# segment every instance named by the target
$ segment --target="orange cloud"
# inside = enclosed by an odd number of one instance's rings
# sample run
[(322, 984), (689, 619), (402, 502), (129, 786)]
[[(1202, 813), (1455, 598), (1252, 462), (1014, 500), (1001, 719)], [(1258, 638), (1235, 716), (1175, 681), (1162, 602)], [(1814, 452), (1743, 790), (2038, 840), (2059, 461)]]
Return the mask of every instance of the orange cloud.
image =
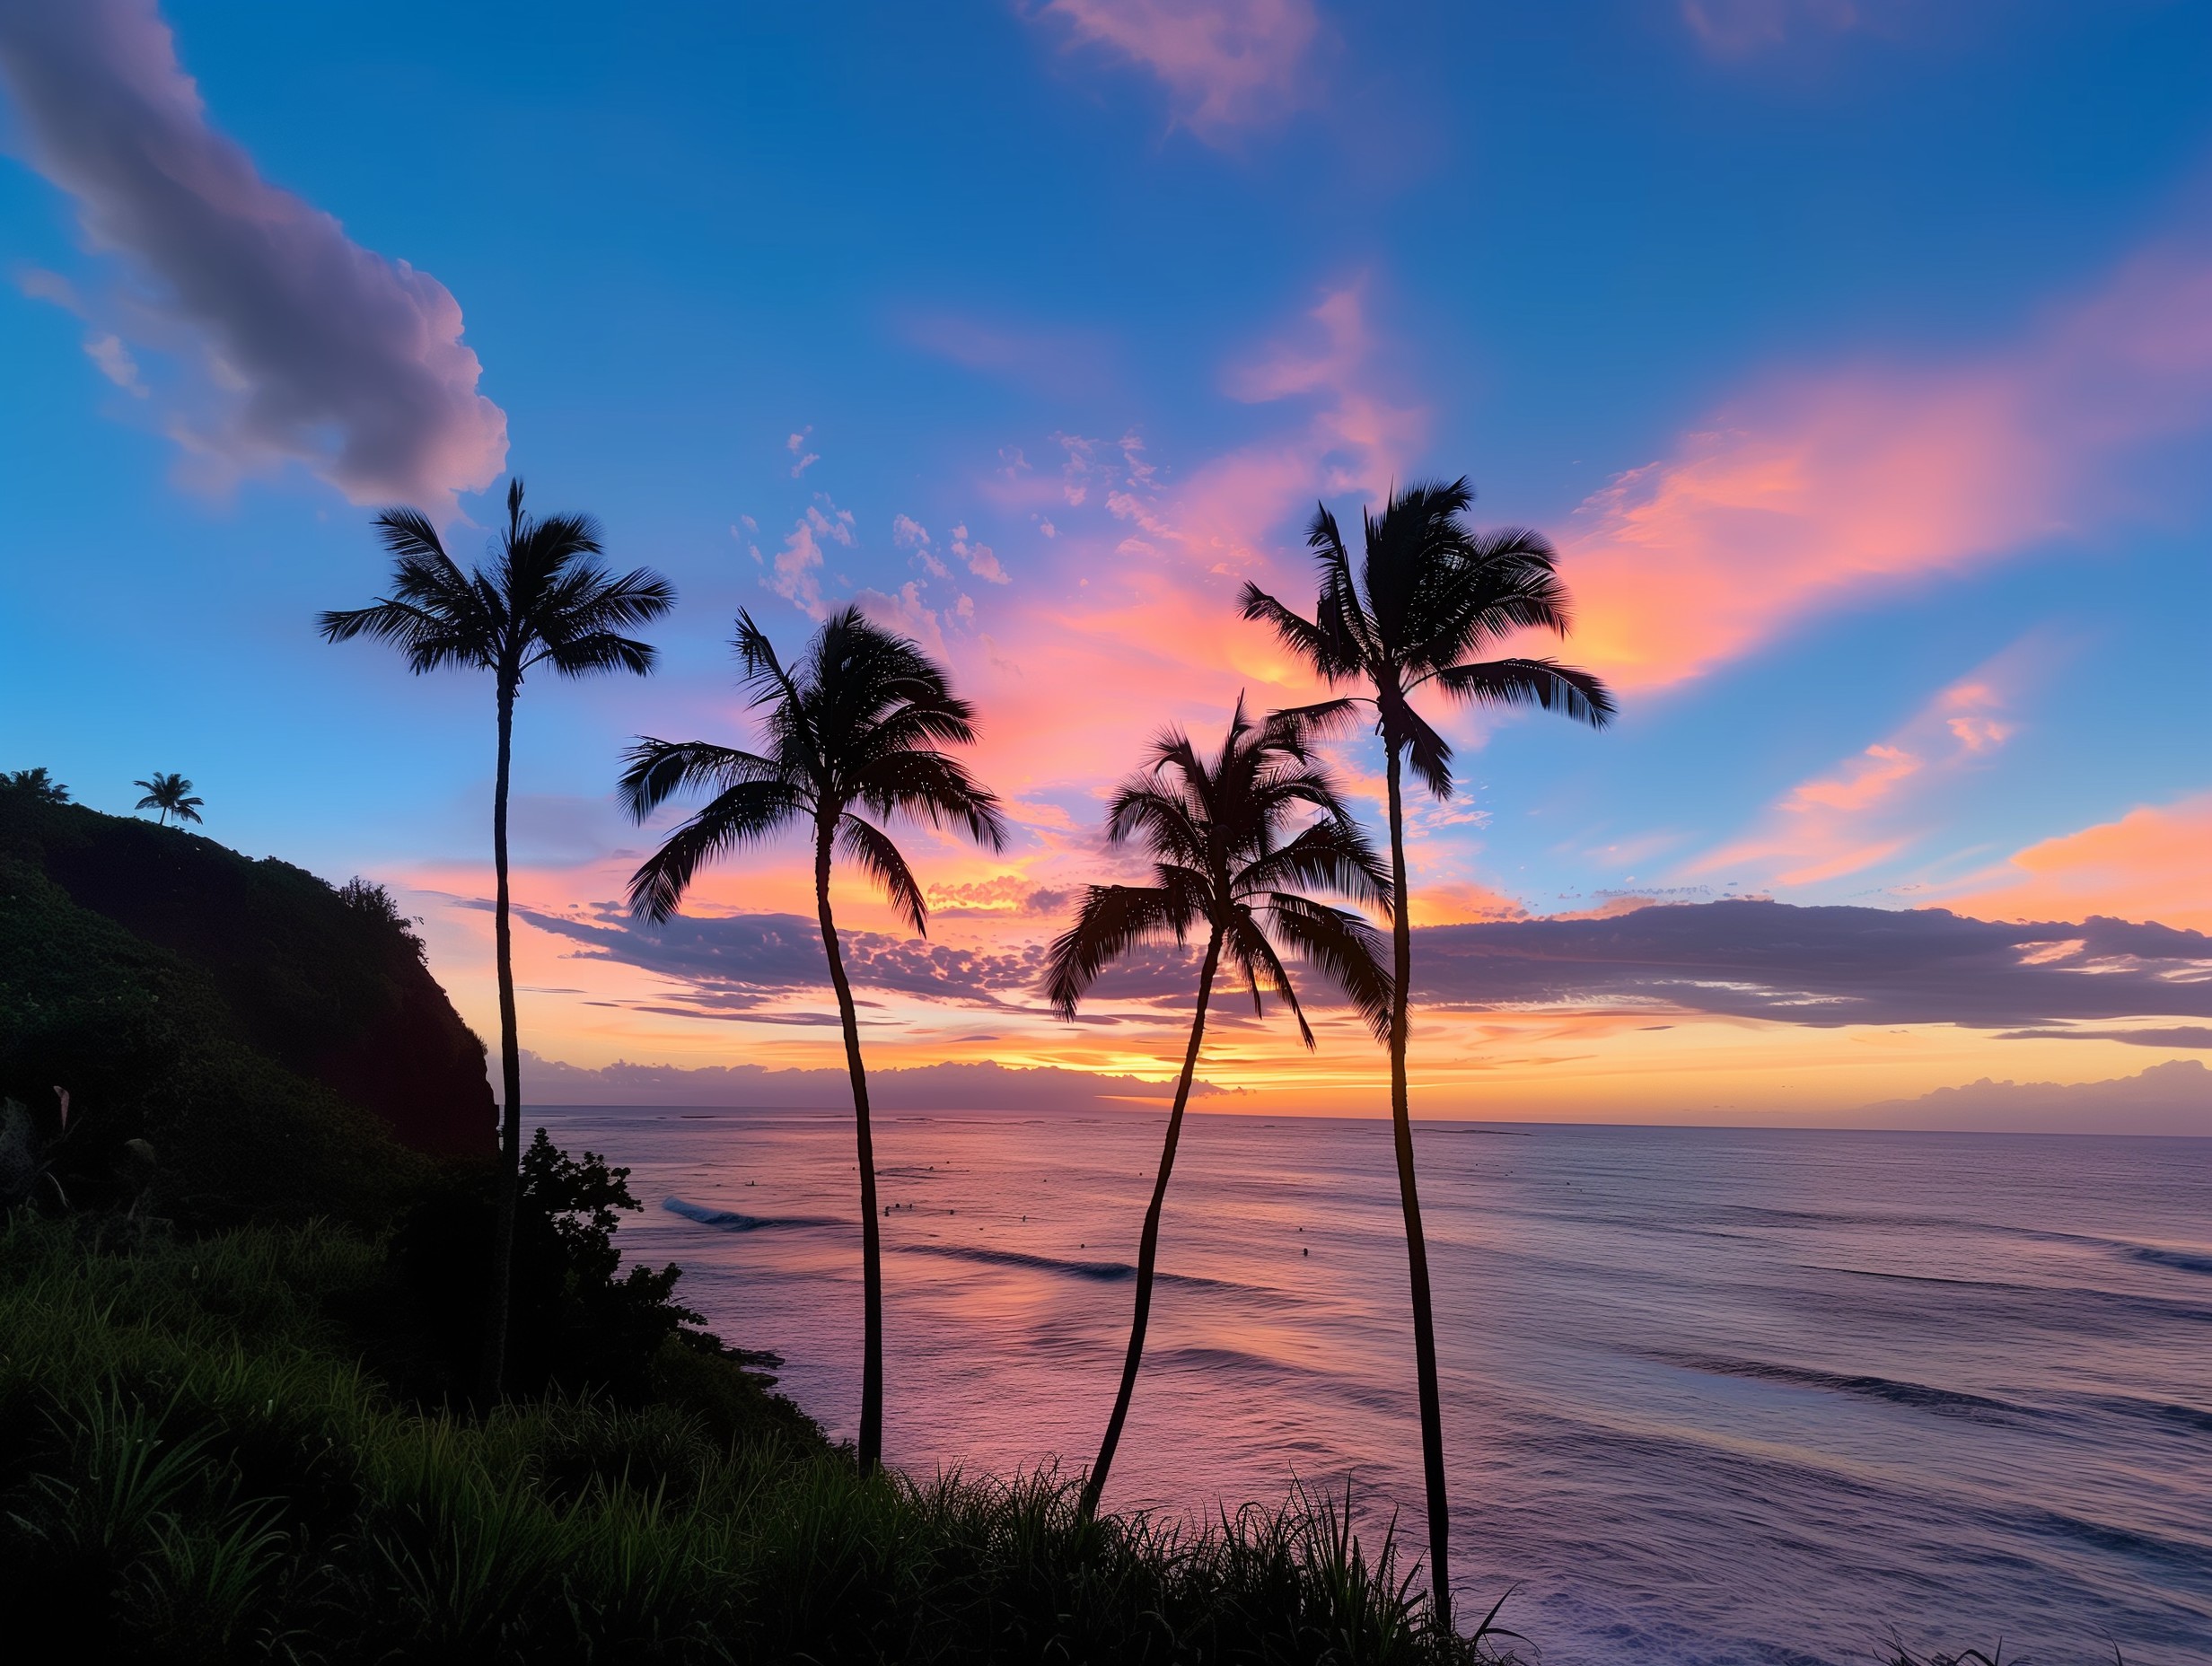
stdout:
[(1582, 505), (1564, 564), (1579, 606), (1576, 652), (1627, 689), (1668, 687), (1760, 647), (1826, 607), (1985, 561), (2078, 528), (2111, 507), (2099, 494), (2100, 471), (2126, 449), (2202, 424), (2212, 403), (2212, 258), (2163, 251), (2131, 262), (2094, 299), (2045, 320), (2009, 351), (1942, 370), (1877, 366), (1777, 378), (1726, 408), (1707, 428), (1686, 436), (1672, 457), (1625, 473)]
[(2014, 855), (1990, 886), (1961, 895), (1953, 900), (1982, 915), (2013, 918), (2075, 919), (2098, 915), (2212, 931), (2212, 791), (2163, 806), (2140, 806), (2119, 819), (2040, 842)]

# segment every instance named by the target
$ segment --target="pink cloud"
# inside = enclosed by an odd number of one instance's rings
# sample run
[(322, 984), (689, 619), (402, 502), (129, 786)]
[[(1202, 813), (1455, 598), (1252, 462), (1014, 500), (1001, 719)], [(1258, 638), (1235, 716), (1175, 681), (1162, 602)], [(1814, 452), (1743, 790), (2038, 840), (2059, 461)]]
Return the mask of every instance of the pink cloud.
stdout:
[(949, 538), (949, 547), (954, 555), (965, 564), (970, 573), (992, 583), (1005, 584), (1010, 580), (991, 548), (972, 538), (964, 523), (954, 526)]
[(1147, 68), (1168, 88), (1179, 121), (1204, 138), (1216, 139), (1229, 129), (1279, 119), (1295, 106), (1300, 66), (1320, 31), (1312, 0), (1049, 0), (1040, 12), (1066, 25), (1074, 44), (1096, 46)]
[(1022, 508), (1031, 487), (1054, 494), (1057, 537), (1038, 548), (992, 640), (962, 666), (989, 718), (981, 762), (1002, 790), (1023, 795), (1093, 790), (1136, 759), (1147, 735), (1171, 717), (1201, 728), (1219, 723), (1242, 689), (1260, 706), (1289, 704), (1314, 691), (1307, 672), (1265, 631), (1236, 618), (1236, 585), (1251, 575), (1294, 596), (1311, 596), (1312, 574), (1300, 532), (1318, 497), (1350, 492), (1378, 497), (1418, 443), (1426, 417), (1379, 386), (1357, 288), (1326, 294), (1287, 333), (1226, 375), (1229, 392), (1280, 411), (1271, 431), (1244, 445), (1189, 466), (1149, 454), (1140, 436), (1057, 435), (1066, 466), (1002, 485)]
[(1566, 545), (1566, 570), (1579, 606), (1575, 651), (1626, 689), (1665, 688), (1757, 649), (1823, 609), (1991, 560), (2113, 513), (2107, 476), (2130, 448), (2201, 425), (2212, 409), (2212, 259), (2164, 250), (2130, 262), (2092, 300), (2050, 316), (2007, 350), (1946, 367), (1874, 366), (1776, 377), (1730, 405), (1667, 459), (1626, 473), (1584, 504)]
[(854, 513), (839, 509), (824, 495), (797, 520), (772, 560), (764, 557), (758, 545), (749, 541), (754, 524), (747, 516), (744, 535), (733, 527), (733, 534), (747, 538), (748, 552), (755, 564), (765, 567), (760, 583), (811, 618), (821, 618), (827, 615), (820, 581), (825, 560), (824, 539), (848, 548), (856, 545)]
[[(461, 340), (462, 315), (452, 295), (428, 274), (354, 244), (335, 218), (264, 180), (246, 151), (210, 127), (197, 86), (184, 72), (154, 0), (71, 0), (71, 4), (0, 5), (0, 74), (13, 94), (37, 169), (76, 198), (83, 229), (94, 248), (120, 256), (141, 294), (101, 304), (103, 338), (163, 350), (177, 361), (178, 385), (164, 389), (168, 432), (207, 475), (221, 482), (294, 460), (358, 503), (399, 498), (438, 508), (496, 478), (506, 458), (505, 414), (477, 390), (481, 364)], [(125, 359), (94, 354), (111, 379)]]

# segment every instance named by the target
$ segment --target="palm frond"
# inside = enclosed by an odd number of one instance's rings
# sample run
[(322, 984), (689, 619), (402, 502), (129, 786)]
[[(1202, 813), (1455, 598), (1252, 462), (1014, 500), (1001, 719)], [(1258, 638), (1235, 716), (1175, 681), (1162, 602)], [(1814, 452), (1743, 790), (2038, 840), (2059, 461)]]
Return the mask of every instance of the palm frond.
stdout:
[(1162, 786), (1149, 776), (1140, 776), (1123, 782), (1110, 802), (1106, 826), (1106, 842), (1116, 848), (1139, 839), (1154, 852), (1195, 868), (1207, 863), (1207, 838), (1200, 819), (1184, 796)]
[(1440, 734), (1409, 706), (1400, 701), (1397, 715), (1401, 730), (1401, 740), (1413, 769), (1432, 795), (1441, 800), (1448, 800), (1453, 793), (1452, 749)]
[(618, 795), (627, 813), (642, 822), (672, 796), (688, 788), (707, 787), (720, 793), (745, 784), (774, 781), (798, 787), (780, 764), (746, 751), (706, 742), (674, 742), (642, 736), (625, 754), (625, 767), (618, 784)]
[(1268, 899), (1269, 923), (1277, 936), (1298, 956), (1324, 972), (1349, 999), (1379, 1042), (1388, 1042), (1392, 1006), (1391, 977), (1385, 969), (1388, 949), (1384, 936), (1357, 915), (1316, 903), (1302, 896), (1278, 893)]
[(1389, 870), (1365, 834), (1347, 816), (1342, 820), (1327, 820), (1307, 828), (1285, 846), (1266, 855), (1239, 871), (1234, 883), (1240, 898), (1277, 892), (1293, 886), (1333, 891), (1390, 913), (1391, 886)]
[(737, 847), (764, 840), (806, 815), (812, 807), (799, 790), (782, 780), (759, 780), (732, 786), (678, 828), (633, 874), (628, 890), (629, 905), (634, 914), (658, 924), (674, 914), (699, 866)]
[(609, 633), (593, 633), (545, 644), (527, 664), (550, 663), (557, 672), (572, 679), (602, 671), (627, 671), (641, 676), (650, 674), (657, 660), (657, 650), (650, 644)]
[(1075, 924), (1053, 943), (1047, 957), (1046, 997), (1061, 1018), (1072, 1020), (1081, 999), (1105, 968), (1138, 946), (1172, 941), (1180, 947), (1187, 943), (1191, 926), (1200, 916), (1194, 893), (1187, 884), (1145, 887), (1094, 885), (1087, 888)]
[(979, 846), (995, 852), (1004, 848), (1008, 829), (997, 798), (976, 782), (961, 762), (935, 751), (896, 751), (869, 760), (846, 778), (854, 797), (882, 817), (900, 812), (935, 827), (955, 826)]
[(1592, 673), (1561, 664), (1549, 658), (1511, 658), (1453, 666), (1437, 673), (1433, 680), (1448, 694), (1460, 701), (1502, 706), (1533, 706), (1547, 711), (1556, 711), (1593, 727), (1605, 727), (1616, 715), (1616, 704), (1602, 680)]
[(1311, 1049), (1316, 1042), (1289, 975), (1257, 918), (1248, 908), (1240, 907), (1233, 912), (1224, 935), (1224, 948), (1251, 993), (1256, 1015), (1264, 1013), (1261, 997), (1263, 986), (1277, 995), (1290, 1010), (1303, 1042)]
[(849, 812), (839, 818), (837, 835), (838, 848), (882, 887), (895, 908), (919, 935), (926, 935), (926, 905), (922, 890), (900, 853), (886, 833)]

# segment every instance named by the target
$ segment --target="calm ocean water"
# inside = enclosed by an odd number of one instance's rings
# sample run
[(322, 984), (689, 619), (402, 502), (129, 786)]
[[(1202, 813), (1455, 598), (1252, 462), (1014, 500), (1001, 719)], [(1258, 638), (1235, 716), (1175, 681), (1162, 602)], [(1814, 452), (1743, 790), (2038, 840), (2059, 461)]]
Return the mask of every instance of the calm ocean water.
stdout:
[[(1981, 1646), (2036, 1662), (2212, 1662), (2212, 1140), (1425, 1125), (1417, 1129), (1435, 1281), (1462, 1603), (1517, 1589), (1504, 1616), (1558, 1665), (1866, 1662), (1891, 1627), (1915, 1646)], [(1108, 1503), (1196, 1513), (1350, 1477), (1372, 1530), (1394, 1508), (1418, 1548), (1420, 1495), (1405, 1276), (1386, 1124), (1204, 1115), (1187, 1132), (1167, 1212), (1150, 1348)], [(1082, 1466), (1095, 1446), (1124, 1346), (1133, 1250), (1163, 1119), (1135, 1112), (1077, 1117), (902, 1113), (879, 1119), (887, 1273), (887, 1451), (909, 1470)], [(685, 1266), (684, 1294), (727, 1338), (784, 1354), (783, 1389), (840, 1435), (856, 1416), (860, 1298), (850, 1118), (834, 1114), (558, 1109), (534, 1115), (561, 1140), (630, 1165), (645, 1212), (621, 1232), (628, 1253)]]

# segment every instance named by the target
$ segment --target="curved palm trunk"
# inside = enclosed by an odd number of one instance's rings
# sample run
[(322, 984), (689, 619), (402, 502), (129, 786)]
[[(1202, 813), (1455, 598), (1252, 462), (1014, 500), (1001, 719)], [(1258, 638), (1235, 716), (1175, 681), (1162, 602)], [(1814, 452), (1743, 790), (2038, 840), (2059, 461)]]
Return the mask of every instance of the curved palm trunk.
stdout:
[(511, 1301), (513, 1247), (519, 1194), (522, 1116), (517, 1020), (513, 971), (508, 839), (508, 814), (514, 691), (503, 684), (498, 696), (497, 743), (493, 833), (496, 881), (495, 924), (496, 977), (501, 1027), (502, 1098), (501, 1165), (489, 1302), (480, 1373), (480, 1399), (487, 1407), (499, 1399), (502, 1391)]
[(1085, 1521), (1095, 1515), (1129, 1410), (1143, 1354), (1154, 1278), (1159, 1226), (1204, 1031), (1211, 988), (1216, 974), (1223, 934), (1217, 925), (1213, 931), (1202, 969), (1191, 1031), (1168, 1125), (1157, 1179), (1141, 1232), (1131, 1331), (1117, 1398), (1096, 1459), (1080, 1495), (1079, 1513)]
[(839, 1011), (854, 1100), (860, 1184), (864, 1268), (864, 1364), (857, 1457), (862, 1475), (872, 1475), (881, 1464), (883, 1373), (882, 1370), (882, 1276), (876, 1179), (873, 1163), (868, 1095), (857, 1029), (856, 1013), (843, 965), (830, 901), (831, 826), (824, 821), (818, 828), (815, 873), (819, 925)]
[(1392, 1129), (1409, 1270), (1432, 1577), (1433, 1619), (1439, 1633), (1450, 1629), (1452, 1610), (1448, 1561), (1449, 1514), (1432, 1299), (1410, 1127), (1407, 1070), (1410, 947), (1400, 747), (1386, 740), (1388, 805), (1393, 899), (1393, 980), (1390, 1051)]

